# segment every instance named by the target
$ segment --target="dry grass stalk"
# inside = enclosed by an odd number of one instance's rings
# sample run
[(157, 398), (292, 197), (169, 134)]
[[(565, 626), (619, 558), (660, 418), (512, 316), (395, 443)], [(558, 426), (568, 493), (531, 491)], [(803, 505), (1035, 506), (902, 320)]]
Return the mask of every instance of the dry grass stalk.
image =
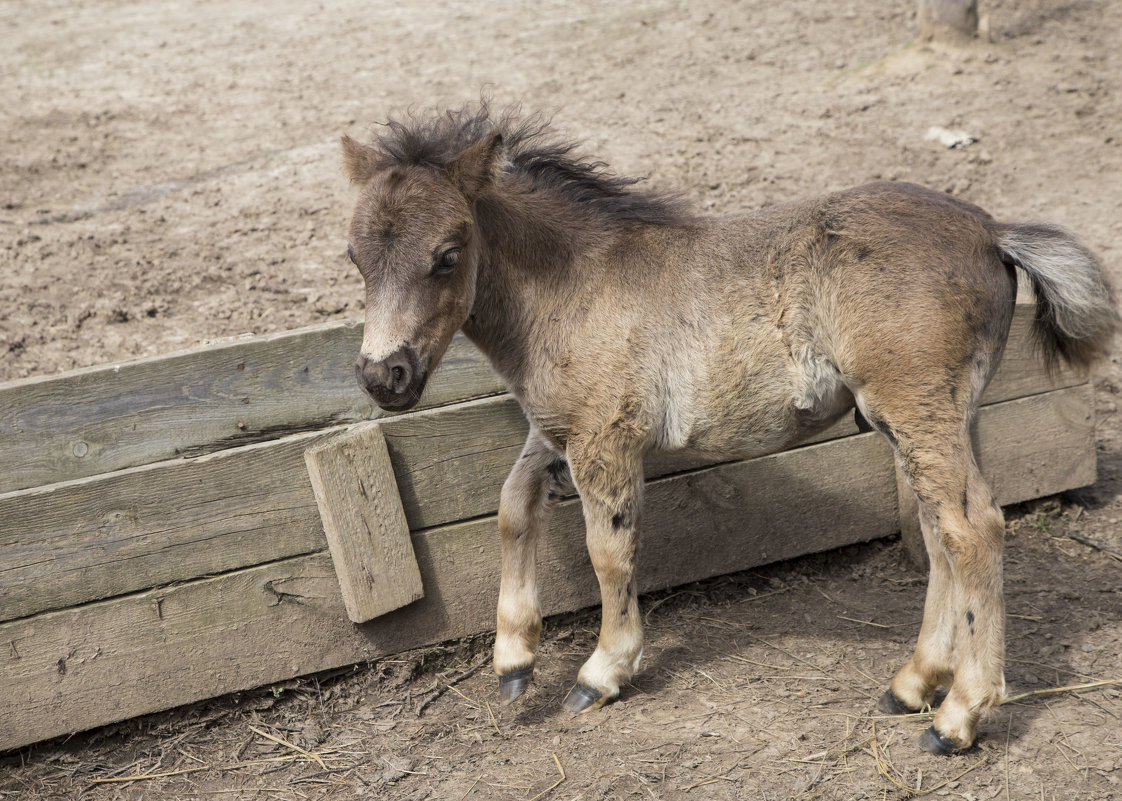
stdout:
[(1083, 684), (1071, 685), (1049, 688), (1040, 689), (1027, 692), (1007, 698), (1001, 703), (1005, 704), (1020, 701), (1030, 697), (1048, 695), (1067, 692), (1072, 692), (1108, 686), (1122, 685), (1122, 678), (1096, 681)]
[(276, 736), (250, 725), (248, 728), (257, 734), (264, 737), (314, 761), (324, 770), (328, 769), (326, 764), (321, 757), (317, 754), (307, 751), (284, 739)]
[(552, 785), (533, 797), (528, 801), (536, 801), (549, 793), (566, 780), (566, 775), (555, 753), (553, 752), (552, 757), (555, 763), (560, 776), (560, 778)]
[(1060, 744), (1054, 741), (1052, 743), (1066, 760), (1071, 768), (1077, 773), (1085, 771), (1088, 765), (1088, 761), (1085, 754), (1073, 745), (1068, 737), (1059, 717), (1046, 701), (1045, 706), (1055, 721), (1061, 735), (1063, 743), (1075, 754), (1079, 755), (1084, 763), (1083, 767), (1077, 766), (1060, 746)]
[(497, 719), (489, 702), (485, 701), (486, 707), (490, 717), (493, 726), (497, 734), (502, 738), (502, 732), (498, 724)]
[(884, 629), (888, 629), (913, 626), (919, 625), (920, 621), (915, 621), (893, 624), (883, 624), (865, 620), (857, 619), (840, 615), (835, 616), (843, 620)]
[(1067, 537), (1075, 541), (1105, 553), (1109, 556), (1118, 561), (1122, 562), (1122, 552), (1110, 546), (1076, 532), (1068, 532)]
[(481, 774), (475, 778), (475, 779), (469, 787), (457, 801), (463, 801), (471, 793), (482, 778), (482, 774)]
[(491, 653), (487, 652), (477, 660), (474, 664), (454, 678), (442, 684), (438, 681), (428, 690), (424, 699), (416, 708), (415, 715), (420, 717), (428, 706), (443, 695), (448, 689), (452, 689), (455, 685), (475, 674), (481, 668), (491, 660)]
[(138, 774), (134, 774), (126, 776), (105, 778), (96, 778), (89, 780), (91, 784), (99, 784), (122, 783), (149, 780), (160, 778), (164, 778), (192, 773), (211, 769), (210, 765), (201, 765), (196, 767), (156, 773)]

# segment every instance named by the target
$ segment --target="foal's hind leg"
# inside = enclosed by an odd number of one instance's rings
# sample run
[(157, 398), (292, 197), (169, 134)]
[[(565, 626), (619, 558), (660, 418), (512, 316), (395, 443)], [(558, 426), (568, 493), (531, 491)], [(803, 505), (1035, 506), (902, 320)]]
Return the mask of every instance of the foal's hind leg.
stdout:
[(933, 726), (918, 740), (921, 748), (934, 753), (947, 753), (969, 747), (974, 741), (980, 718), (1001, 702), (1004, 694), (1004, 607), (1002, 595), (1002, 558), (1004, 527), (1003, 516), (975, 463), (966, 422), (939, 418), (926, 409), (923, 420), (882, 412), (866, 398), (878, 427), (894, 444), (898, 458), (920, 503), (922, 529), (932, 565), (923, 623), (914, 655), (894, 679), (879, 708), (894, 713), (919, 708), (931, 701), (936, 687), (950, 685), (950, 691), (937, 712)]
[(502, 570), (497, 619), (494, 665), (500, 684), (500, 700), (509, 704), (524, 692), (533, 675), (534, 652), (539, 640), (542, 624), (536, 579), (536, 554), (538, 537), (545, 524), (548, 511), (562, 494), (571, 488), (566, 461), (532, 430), (521, 455), (503, 487), (499, 510), (499, 528), (502, 544)]
[(923, 618), (915, 650), (910, 660), (896, 676), (877, 704), (879, 710), (888, 714), (899, 714), (917, 711), (933, 702), (936, 689), (950, 686), (953, 679), (952, 659), (955, 632), (954, 609), (954, 580), (949, 559), (939, 539), (936, 516), (928, 504), (919, 504), (920, 521), (928, 556), (929, 576)]

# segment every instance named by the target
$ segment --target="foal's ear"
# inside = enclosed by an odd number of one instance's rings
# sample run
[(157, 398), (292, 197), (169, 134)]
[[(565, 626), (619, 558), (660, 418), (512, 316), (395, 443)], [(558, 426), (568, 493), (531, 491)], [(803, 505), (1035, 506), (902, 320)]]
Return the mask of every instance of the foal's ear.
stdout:
[(492, 183), (499, 165), (503, 141), (501, 133), (496, 130), (462, 151), (449, 166), (449, 173), (452, 180), (468, 198), (473, 200)]
[(345, 169), (352, 183), (363, 184), (370, 180), (379, 167), (379, 158), (376, 150), (358, 142), (347, 135), (343, 135), (341, 139), (343, 151)]

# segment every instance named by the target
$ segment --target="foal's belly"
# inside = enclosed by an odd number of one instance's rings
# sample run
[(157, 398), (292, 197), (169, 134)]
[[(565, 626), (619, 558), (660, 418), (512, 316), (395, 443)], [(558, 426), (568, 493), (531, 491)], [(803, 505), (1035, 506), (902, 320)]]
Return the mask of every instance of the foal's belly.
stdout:
[(687, 448), (717, 455), (746, 458), (768, 454), (792, 445), (828, 427), (853, 406), (853, 397), (836, 372), (819, 360), (789, 360), (776, 358), (772, 364), (756, 363), (738, 375), (732, 375), (697, 394), (691, 429), (686, 441)]

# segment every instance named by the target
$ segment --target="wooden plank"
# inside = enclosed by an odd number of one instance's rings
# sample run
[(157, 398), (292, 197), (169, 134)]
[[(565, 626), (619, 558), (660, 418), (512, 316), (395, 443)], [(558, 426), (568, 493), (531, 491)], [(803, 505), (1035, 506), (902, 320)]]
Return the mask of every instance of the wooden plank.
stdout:
[[(499, 570), (497, 525), (494, 516), (417, 533), (413, 543), (427, 594), (419, 601), (358, 627), (348, 622), (328, 555), (319, 553), (0, 625), (0, 682), (10, 690), (0, 696), (0, 749), (306, 673), (490, 629), (493, 625)], [(885, 444), (867, 435), (653, 482), (648, 488), (641, 585), (645, 591), (800, 553), (803, 548), (822, 548), (884, 535), (895, 529), (894, 486)], [(543, 540), (539, 564), (546, 613), (580, 608), (596, 600), (596, 582), (585, 551), (579, 502), (572, 500), (561, 503)]]
[[(327, 553), (311, 554), (188, 583), (0, 624), (0, 682), (10, 690), (0, 696), (0, 750), (192, 701), (491, 629), (498, 587), (499, 545), (494, 516), (413, 533), (413, 544), (426, 593), (424, 599), (358, 627), (348, 622)], [(818, 444), (751, 461), (721, 465), (649, 482), (646, 493), (640, 587), (649, 591), (804, 553), (886, 535), (897, 529), (895, 478), (886, 443), (873, 433)], [(1093, 444), (1088, 435), (1090, 388), (1081, 387), (990, 407), (979, 427), (985, 469), (1002, 493), (1054, 493), (1092, 480)], [(597, 585), (584, 549), (579, 503), (572, 500), (560, 503), (541, 547), (539, 561), (543, 608), (549, 615), (597, 602)], [(1026, 438), (1018, 445), (1006, 445), (1012, 435)]]
[(323, 549), (324, 541), (320, 518), (303, 457), (304, 450), (329, 436), (331, 432), (315, 432), (190, 460), (179, 460), (0, 496), (0, 620), (6, 620)]
[(354, 622), (362, 623), (417, 600), (424, 595), (408, 527), (380, 426), (374, 424), (336, 436), (305, 451), (305, 459), (348, 617)]
[[(981, 471), (999, 504), (1004, 506), (1095, 483), (1096, 475), (1096, 452), (1094, 438), (1093, 389), (1090, 383), (1062, 390), (1023, 398), (980, 409), (974, 432), (976, 457)], [(926, 552), (918, 519), (918, 506), (914, 495), (897, 469), (901, 532), (908, 559), (917, 565), (926, 565)], [(1067, 475), (1057, 475), (1056, 465), (1063, 465)]]
[[(352, 320), (248, 339), (235, 340), (181, 353), (0, 384), (0, 493), (89, 476), (185, 455), (195, 455), (277, 438), (283, 435), (378, 417), (382, 414), (358, 388), (352, 367), (361, 343), (361, 322)], [(503, 386), (478, 351), (460, 335), (452, 343), (421, 402), (425, 408), (503, 391)]]

